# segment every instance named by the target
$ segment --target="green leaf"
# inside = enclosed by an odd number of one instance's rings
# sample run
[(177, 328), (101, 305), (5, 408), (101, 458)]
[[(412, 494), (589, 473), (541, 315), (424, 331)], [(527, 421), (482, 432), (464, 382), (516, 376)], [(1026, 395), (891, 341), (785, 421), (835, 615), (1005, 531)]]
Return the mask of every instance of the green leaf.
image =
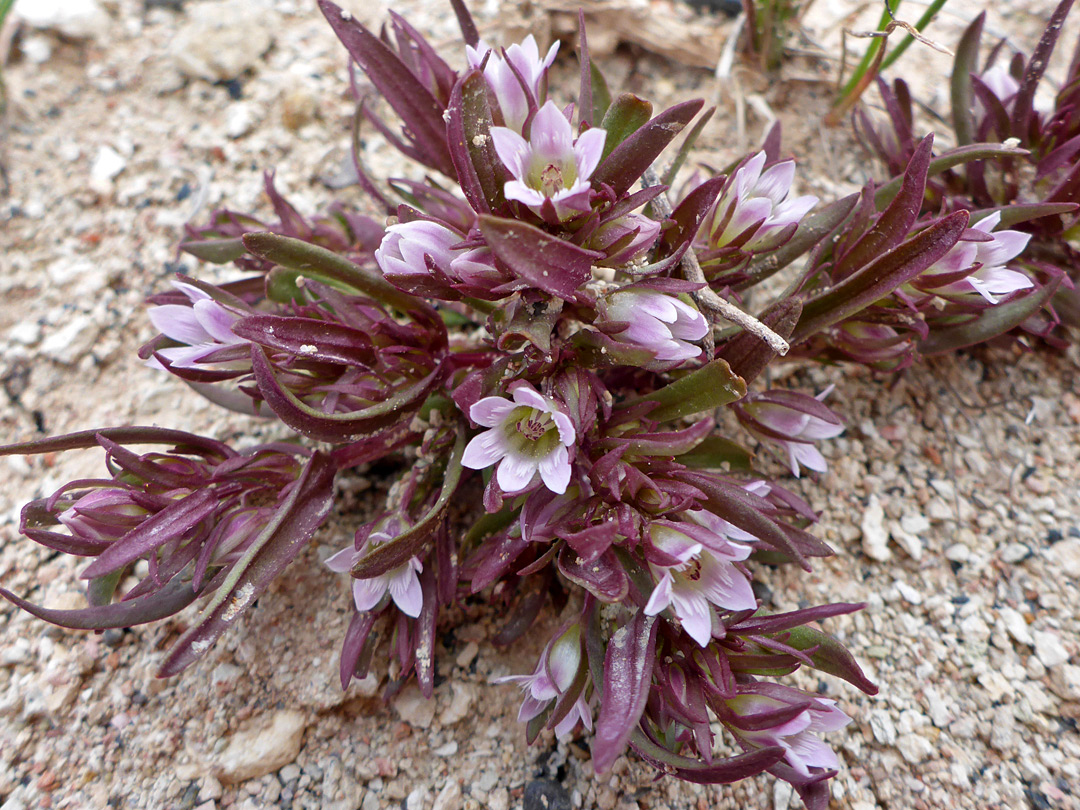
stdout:
[(917, 346), (923, 355), (940, 354), (984, 342), (1018, 326), (1045, 306), (1050, 300), (1057, 288), (1060, 279), (1055, 279), (1034, 293), (1000, 304), (989, 307), (973, 318), (942, 328), (933, 328), (929, 336)]
[(189, 240), (180, 243), (179, 249), (203, 261), (215, 264), (225, 264), (242, 257), (246, 252), (241, 237), (232, 238)]
[(464, 453), (466, 432), (463, 427), (458, 430), (455, 444), (447, 461), (440, 496), (424, 517), (403, 533), (379, 546), (359, 560), (351, 570), (351, 576), (358, 578), (369, 578), (378, 576), (406, 562), (423, 548), (438, 527), (438, 523), (444, 516), (461, 479), (462, 471), (461, 459)]
[(874, 695), (878, 693), (878, 687), (867, 678), (852, 655), (843, 644), (829, 634), (804, 625), (776, 635), (772, 637), (800, 651), (815, 650), (808, 655), (814, 663), (814, 668), (842, 679), (852, 684), (867, 694)]
[(670, 421), (712, 410), (740, 399), (746, 395), (746, 383), (732, 371), (726, 360), (717, 359), (656, 391), (625, 404), (624, 407), (631, 407), (646, 402), (655, 402), (659, 405), (648, 413), (648, 418), (660, 421)]
[(626, 93), (619, 96), (608, 106), (603, 115), (600, 126), (607, 134), (600, 162), (601, 164), (619, 144), (649, 121), (652, 115), (652, 103), (633, 94)]
[(753, 454), (740, 445), (721, 436), (709, 436), (694, 449), (679, 456), (677, 461), (692, 469), (727, 470), (751, 470)]
[(899, 287), (915, 278), (937, 261), (958, 241), (968, 222), (968, 211), (956, 211), (890, 251), (882, 255), (832, 288), (805, 302), (801, 318), (792, 336), (792, 343), (798, 343), (832, 325), (852, 316), (888, 295)]
[(258, 232), (244, 235), (243, 244), (252, 254), (285, 268), (306, 275), (325, 277), (346, 284), (355, 290), (407, 313), (427, 306), (418, 299), (398, 290), (370, 269), (362, 267), (331, 251), (301, 240), (268, 232)]

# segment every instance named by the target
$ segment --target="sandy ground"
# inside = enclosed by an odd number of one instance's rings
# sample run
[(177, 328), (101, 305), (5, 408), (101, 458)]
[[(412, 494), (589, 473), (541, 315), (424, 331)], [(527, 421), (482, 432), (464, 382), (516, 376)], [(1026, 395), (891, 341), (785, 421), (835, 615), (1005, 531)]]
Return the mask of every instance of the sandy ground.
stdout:
[[(832, 789), (836, 808), (1080, 808), (1080, 356), (996, 349), (925, 364), (884, 385), (859, 369), (780, 366), (772, 379), (809, 392), (836, 383), (833, 399), (850, 429), (825, 447), (831, 472), (797, 486), (822, 514), (819, 532), (838, 551), (809, 577), (783, 571), (760, 571), (776, 611), (833, 600), (867, 601), (867, 611), (830, 622), (882, 688), (872, 699), (837, 681), (806, 677), (801, 683), (836, 698), (856, 722), (830, 737), (844, 766)], [(62, 40), (47, 31), (23, 40), (26, 55), (9, 65), (6, 155), (12, 190), (0, 204), (0, 436), (11, 441), (99, 426), (138, 422), (201, 431), (225, 440), (264, 435), (268, 426), (215, 410), (173, 379), (142, 367), (133, 349), (152, 334), (142, 302), (181, 268), (219, 279), (229, 274), (175, 255), (181, 223), (218, 205), (267, 212), (260, 172), (275, 167), (280, 187), (308, 214), (337, 196), (364, 205), (355, 187), (331, 192), (322, 181), (337, 176), (347, 149), (350, 111), (343, 53), (311, 5), (291, 0), (175, 3), (122, 0), (109, 5), (95, 40)], [(336, 654), (349, 612), (347, 584), (319, 563), (348, 540), (356, 515), (340, 514), (231, 634), (184, 677), (162, 681), (152, 676), (165, 648), (193, 619), (189, 613), (152, 627), (95, 636), (56, 630), (8, 607), (0, 608), (0, 808), (364, 808), (533, 810), (538, 779), (559, 783), (573, 808), (691, 810), (798, 807), (786, 786), (758, 778), (734, 787), (700, 787), (660, 779), (630, 756), (603, 780), (594, 779), (585, 740), (524, 742), (515, 689), (489, 683), (496, 676), (531, 670), (545, 633), (507, 650), (490, 644), (499, 620), (480, 601), (466, 603), (440, 628), (437, 698), (428, 704), (411, 689), (386, 706), (373, 679), (340, 692)], [(625, 46), (605, 60), (612, 82), (660, 100), (719, 94), (723, 103), (706, 139), (707, 154), (725, 162), (759, 139), (766, 107), (783, 120), (803, 188), (828, 198), (863, 183), (869, 166), (845, 133), (816, 125), (829, 100), (831, 62), (804, 58), (787, 65), (782, 82), (738, 72), (748, 109), (745, 140), (740, 144), (730, 87), (716, 88), (708, 74)], [(77, 565), (17, 536), (18, 510), (25, 501), (99, 469), (92, 453), (0, 460), (0, 583), (41, 603), (79, 605)], [(817, 0), (802, 49), (835, 49), (841, 24), (868, 27), (876, 9), (850, 21), (847, 0)], [(1026, 0), (992, 12), (989, 24), (1030, 48), (1050, 2)], [(412, 0), (394, 6), (443, 46), (452, 41), (452, 17), (443, 7)], [(905, 65), (929, 104), (942, 110), (941, 56), (921, 51)], [(536, 9), (488, 3), (476, 13), (492, 38)], [(229, 45), (205, 32), (182, 43), (184, 27), (219, 18), (244, 35)], [(935, 37), (950, 43), (976, 4), (964, 1)], [(342, 504), (361, 503), (386, 483), (357, 477)], [(350, 8), (362, 21), (378, 24), (386, 4), (354, 2)], [(364, 157), (378, 175), (393, 159), (371, 138)], [(731, 23), (688, 18), (722, 42)], [(641, 3), (644, 13), (690, 15), (683, 7)], [(212, 83), (196, 74), (237, 70), (233, 83)], [(556, 68), (572, 76), (572, 59)]]

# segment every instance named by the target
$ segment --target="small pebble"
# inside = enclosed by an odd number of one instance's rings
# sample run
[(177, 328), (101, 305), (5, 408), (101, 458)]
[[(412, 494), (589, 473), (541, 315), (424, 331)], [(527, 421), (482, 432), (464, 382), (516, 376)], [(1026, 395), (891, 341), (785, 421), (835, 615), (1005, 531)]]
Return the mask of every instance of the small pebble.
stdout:
[(565, 787), (555, 781), (544, 779), (536, 779), (526, 784), (523, 800), (523, 810), (572, 810), (570, 797)]

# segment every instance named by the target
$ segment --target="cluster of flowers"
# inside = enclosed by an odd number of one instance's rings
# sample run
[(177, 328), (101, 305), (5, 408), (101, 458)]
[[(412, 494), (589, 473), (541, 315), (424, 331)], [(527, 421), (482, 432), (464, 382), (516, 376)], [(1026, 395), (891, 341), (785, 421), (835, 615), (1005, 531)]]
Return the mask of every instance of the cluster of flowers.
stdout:
[[(1007, 42), (999, 42), (980, 68), (980, 45), (986, 12), (975, 18), (966, 30), (957, 49), (951, 78), (952, 122), (956, 147), (937, 156), (926, 155), (931, 174), (911, 228), (920, 228), (943, 212), (969, 210), (977, 235), (954, 249), (919, 281), (897, 291), (871, 322), (863, 318), (846, 326), (852, 337), (868, 337), (879, 341), (874, 348), (833, 343), (836, 353), (889, 366), (909, 361), (915, 352), (933, 354), (984, 342), (1009, 331), (1066, 346), (1067, 333), (1061, 326), (1080, 327), (1079, 254), (1074, 245), (1080, 210), (1076, 202), (1080, 179), (1080, 48), (1072, 56), (1067, 74), (1050, 110), (1037, 110), (1034, 103), (1073, 0), (1060, 0), (1032, 56), (1006, 55)], [(864, 111), (856, 111), (856, 130), (864, 144), (890, 171), (897, 172), (922, 148), (913, 136), (912, 94), (902, 78), (890, 84), (877, 80), (888, 119), (876, 122)]]
[[(780, 157), (779, 131), (721, 176), (691, 178), (668, 203), (674, 168), (659, 181), (650, 167), (703, 107), (693, 100), (660, 112), (630, 93), (613, 97), (580, 35), (581, 84), (574, 103), (547, 91), (556, 45), (542, 57), (533, 38), (499, 51), (482, 42), (461, 0), (453, 3), (464, 38), (461, 73), (451, 68), (410, 24), (391, 12), (390, 30), (377, 37), (328, 0), (320, 0), (326, 19), (403, 124), (399, 132), (363, 104), (357, 114), (406, 156), (450, 181), (393, 179), (386, 192), (355, 162), (361, 184), (386, 211), (387, 225), (338, 207), (309, 223), (267, 183), (276, 223), (222, 210), (182, 246), (200, 259), (234, 263), (250, 275), (216, 287), (188, 276), (152, 299), (150, 318), (161, 333), (141, 354), (223, 407), (281, 420), (299, 439), (238, 452), (216, 441), (161, 428), (113, 428), (0, 448), (2, 454), (102, 446), (110, 476), (74, 482), (24, 508), (22, 529), (32, 540), (88, 559), (88, 609), (55, 612), (0, 591), (33, 614), (65, 626), (99, 629), (162, 619), (200, 598), (208, 600), (200, 619), (172, 646), (160, 674), (173, 676), (199, 659), (301, 551), (333, 509), (334, 479), (367, 462), (399, 454), (411, 460), (381, 510), (327, 566), (353, 578), (354, 613), (341, 649), (341, 684), (368, 673), (382, 637), (391, 663), (390, 694), (413, 676), (428, 696), (435, 686), (435, 634), (440, 612), (464, 594), (489, 593), (509, 614), (498, 641), (522, 637), (551, 602), (563, 620), (531, 674), (509, 677), (526, 691), (520, 715), (531, 741), (546, 727), (559, 735), (590, 729), (595, 769), (604, 773), (628, 746), (665, 772), (698, 782), (730, 782), (765, 770), (792, 783), (809, 808), (825, 808), (838, 758), (819, 736), (850, 722), (834, 701), (775, 682), (803, 665), (836, 675), (871, 694), (877, 692), (839, 641), (810, 624), (860, 608), (843, 602), (768, 616), (751, 588), (754, 561), (801, 565), (832, 552), (806, 529), (817, 517), (798, 495), (753, 471), (751, 452), (716, 432), (721, 407), (798, 474), (827, 467), (815, 443), (841, 434), (843, 424), (818, 394), (746, 388), (789, 342), (804, 354), (837, 353), (875, 363), (894, 345), (885, 313), (900, 300), (917, 312), (924, 297), (992, 303), (1027, 287), (1003, 268), (1026, 244), (992, 213), (969, 230), (966, 209), (916, 224), (931, 165), (929, 139), (914, 151), (894, 182), (818, 208), (817, 198), (791, 196), (795, 164)], [(755, 320), (733, 306), (740, 293), (806, 256), (798, 279)], [(484, 509), (465, 525), (451, 504), (471, 492)], [(743, 753), (725, 758), (715, 754), (720, 733)], [(717, 329), (721, 310), (743, 325)], [(691, 146), (700, 121), (684, 141), (676, 166)]]

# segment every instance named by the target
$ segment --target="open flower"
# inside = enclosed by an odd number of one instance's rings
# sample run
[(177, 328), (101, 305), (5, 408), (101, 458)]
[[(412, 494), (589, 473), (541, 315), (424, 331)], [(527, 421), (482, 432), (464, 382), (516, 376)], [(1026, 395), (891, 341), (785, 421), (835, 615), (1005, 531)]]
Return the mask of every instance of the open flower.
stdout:
[(481, 39), (475, 48), (466, 44), (466, 53), (470, 67), (478, 69), (487, 53), (492, 52), (484, 69), (484, 76), (495, 95), (506, 126), (519, 134), (528, 116), (529, 100), (515, 71), (520, 75), (533, 99), (538, 101), (541, 81), (545, 72), (553, 62), (559, 47), (559, 41), (554, 42), (542, 60), (534, 37), (530, 34), (519, 44), (515, 44), (506, 49), (504, 58), (496, 53)]
[[(554, 701), (570, 688), (583, 664), (580, 625), (576, 624), (549, 642), (532, 674), (505, 676), (494, 679), (495, 683), (518, 682), (526, 694), (518, 715), (519, 722), (527, 722), (538, 716)], [(557, 737), (562, 737), (570, 733), (580, 720), (587, 730), (592, 730), (592, 716), (583, 690), (568, 713), (554, 728)]]
[[(412, 557), (407, 562), (376, 577), (353, 580), (352, 590), (356, 609), (361, 612), (370, 610), (378, 606), (387, 593), (398, 608), (406, 615), (415, 618), (420, 615), (423, 599), (418, 573), (423, 571), (423, 565), (417, 557)], [(358, 549), (352, 544), (324, 561), (328, 568), (337, 573), (348, 573), (358, 561), (371, 550), (397, 536), (403, 528), (396, 519), (391, 519), (382, 529), (372, 532)]]
[(708, 246), (715, 248), (723, 247), (740, 238), (745, 240), (739, 245), (745, 250), (766, 250), (776, 247), (780, 231), (792, 224), (797, 224), (819, 200), (812, 194), (788, 199), (795, 173), (794, 160), (778, 162), (762, 173), (766, 157), (763, 151), (756, 154), (737, 170), (732, 180), (724, 189), (711, 217), (705, 219)]
[[(755, 747), (781, 746), (785, 751), (785, 761), (803, 776), (809, 776), (811, 768), (830, 770), (838, 768), (839, 763), (835, 753), (817, 734), (839, 730), (851, 722), (851, 718), (838, 708), (833, 700), (811, 696), (791, 688), (769, 683), (754, 683), (747, 687), (745, 692), (728, 701), (727, 706), (737, 716), (728, 726), (743, 742)], [(771, 714), (777, 717), (777, 723), (769, 728), (767, 719)], [(791, 718), (791, 710), (801, 705), (806, 708)]]
[(515, 179), (507, 182), (504, 187), (506, 197), (520, 202), (539, 214), (546, 201), (550, 201), (559, 220), (564, 220), (576, 213), (588, 210), (591, 187), (589, 180), (601, 157), (607, 132), (597, 128), (590, 129), (574, 140), (570, 123), (553, 101), (548, 101), (539, 110), (532, 121), (529, 142), (514, 130), (504, 127), (492, 127), (491, 132), (497, 155)]
[(553, 399), (542, 395), (526, 382), (519, 382), (512, 390), (512, 401), (501, 397), (485, 397), (471, 406), (469, 415), (473, 421), (490, 429), (472, 438), (466, 448), (462, 461), (463, 466), (472, 469), (483, 469), (497, 463), (496, 480), (505, 493), (519, 492), (529, 486), (535, 474), (539, 473), (545, 486), (557, 494), (564, 494), (569, 483), (571, 472), (568, 448), (574, 443), (576, 436), (572, 422)]
[(708, 324), (703, 316), (692, 306), (673, 296), (654, 290), (639, 288), (615, 292), (602, 302), (604, 317), (610, 321), (627, 323), (626, 327), (614, 335), (617, 339), (655, 351), (655, 360), (680, 362), (698, 356), (702, 350), (688, 341), (701, 340), (708, 332)]
[[(757, 605), (749, 580), (731, 563), (748, 558), (751, 548), (731, 541), (698, 525), (661, 520), (652, 523), (649, 528), (650, 550), (645, 553), (651, 570), (658, 580), (645, 608), (646, 615), (655, 615), (671, 605), (687, 634), (704, 648), (712, 638), (712, 604), (728, 610), (753, 610)], [(651, 555), (652, 549), (661, 553)]]
[[(933, 265), (920, 275), (917, 285), (932, 289), (938, 295), (979, 293), (989, 304), (997, 304), (1001, 296), (1034, 286), (1033, 281), (1023, 272), (1009, 269), (1004, 265), (1017, 256), (1026, 248), (1031, 236), (1020, 231), (1006, 230), (991, 233), (1000, 221), (1001, 211), (996, 211), (972, 225), (972, 229), (992, 236), (990, 242), (960, 241)], [(967, 277), (957, 281), (951, 278), (971, 267), (975, 268)], [(934, 286), (935, 275), (943, 277), (948, 282), (939, 287)]]
[[(199, 368), (199, 362), (222, 348), (248, 342), (233, 333), (231, 328), (243, 315), (212, 299), (210, 295), (194, 285), (174, 280), (173, 285), (186, 295), (191, 302), (191, 306), (179, 304), (166, 304), (151, 308), (148, 314), (153, 325), (167, 338), (185, 345), (158, 349), (156, 353), (168, 360), (171, 365), (177, 368)], [(164, 368), (157, 358), (152, 357), (146, 362), (151, 367)]]
[(778, 445), (786, 451), (792, 473), (796, 477), (800, 477), (800, 464), (817, 472), (826, 472), (828, 463), (812, 442), (836, 437), (844, 431), (842, 421), (821, 402), (833, 390), (831, 386), (816, 397), (795, 392), (779, 390), (750, 395), (735, 406), (737, 416), (747, 429), (760, 440)]

